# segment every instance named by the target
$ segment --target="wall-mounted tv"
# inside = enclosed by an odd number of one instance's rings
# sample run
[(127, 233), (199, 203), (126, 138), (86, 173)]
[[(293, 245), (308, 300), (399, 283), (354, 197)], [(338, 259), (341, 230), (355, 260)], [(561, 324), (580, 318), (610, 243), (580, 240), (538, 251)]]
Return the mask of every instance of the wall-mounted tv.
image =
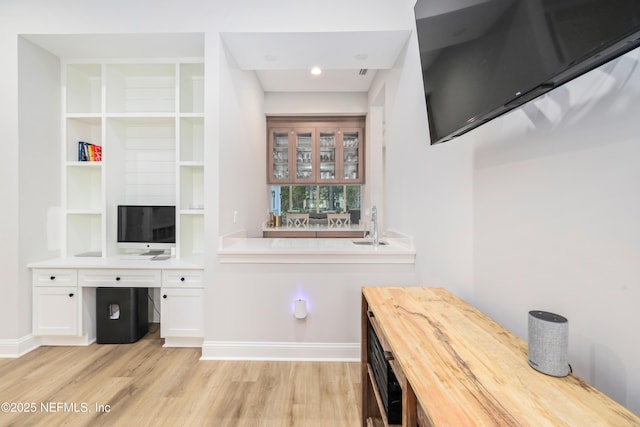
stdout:
[(445, 142), (529, 101), (566, 82), (640, 45), (640, 0), (461, 0), (457, 1), (417, 0), (414, 10), (432, 144)]
[(138, 249), (154, 251), (161, 251), (169, 249), (175, 245), (176, 241), (176, 221), (175, 206), (125, 205), (118, 205), (117, 210), (117, 246), (124, 249)]

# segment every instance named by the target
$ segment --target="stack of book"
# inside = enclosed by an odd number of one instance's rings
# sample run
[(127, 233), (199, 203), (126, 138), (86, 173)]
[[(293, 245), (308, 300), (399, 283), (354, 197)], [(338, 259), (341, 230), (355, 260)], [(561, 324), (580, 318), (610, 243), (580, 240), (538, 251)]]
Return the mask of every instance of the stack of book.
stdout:
[(78, 143), (78, 161), (83, 161), (100, 162), (102, 159), (102, 146), (80, 141)]

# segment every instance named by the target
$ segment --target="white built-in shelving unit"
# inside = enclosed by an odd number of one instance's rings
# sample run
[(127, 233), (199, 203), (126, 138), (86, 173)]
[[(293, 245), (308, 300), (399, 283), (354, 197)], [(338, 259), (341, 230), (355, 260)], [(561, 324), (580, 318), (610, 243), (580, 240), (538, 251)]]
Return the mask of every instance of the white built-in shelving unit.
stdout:
[[(116, 234), (117, 221), (116, 206), (122, 204), (175, 205), (177, 210), (177, 231), (176, 254), (177, 258), (189, 258), (203, 253), (204, 204), (204, 62), (199, 59), (155, 60), (123, 61), (66, 61), (62, 64), (64, 155), (64, 256), (90, 255), (106, 257), (117, 255)], [(102, 162), (90, 162), (78, 160), (78, 141), (101, 145)]]

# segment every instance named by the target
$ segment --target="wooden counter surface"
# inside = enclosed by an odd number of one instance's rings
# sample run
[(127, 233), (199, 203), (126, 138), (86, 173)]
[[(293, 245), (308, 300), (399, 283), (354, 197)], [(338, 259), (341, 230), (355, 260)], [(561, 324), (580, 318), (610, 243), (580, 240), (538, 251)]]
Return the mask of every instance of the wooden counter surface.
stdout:
[(363, 307), (373, 312), (378, 325), (415, 396), (429, 423), (435, 426), (640, 426), (640, 418), (602, 393), (573, 375), (560, 378), (545, 375), (531, 368), (527, 360), (527, 344), (522, 340), (444, 289), (416, 287), (398, 288), (384, 287), (380, 288), (363, 288)]

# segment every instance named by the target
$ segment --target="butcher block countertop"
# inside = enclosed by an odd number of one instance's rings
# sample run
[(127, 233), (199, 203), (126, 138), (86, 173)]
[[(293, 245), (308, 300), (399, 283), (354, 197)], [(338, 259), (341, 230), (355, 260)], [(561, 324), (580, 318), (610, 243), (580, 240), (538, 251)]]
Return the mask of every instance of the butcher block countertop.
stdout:
[[(574, 375), (559, 378), (546, 375), (531, 368), (527, 361), (527, 343), (488, 317), (444, 289), (419, 287), (364, 287), (363, 292), (363, 347), (365, 348), (367, 327), (373, 327), (393, 355), (391, 364), (403, 388), (403, 419), (411, 425), (457, 426), (640, 426), (640, 418)], [(363, 349), (363, 425), (376, 424), (370, 402), (369, 380), (366, 367), (367, 355)]]

